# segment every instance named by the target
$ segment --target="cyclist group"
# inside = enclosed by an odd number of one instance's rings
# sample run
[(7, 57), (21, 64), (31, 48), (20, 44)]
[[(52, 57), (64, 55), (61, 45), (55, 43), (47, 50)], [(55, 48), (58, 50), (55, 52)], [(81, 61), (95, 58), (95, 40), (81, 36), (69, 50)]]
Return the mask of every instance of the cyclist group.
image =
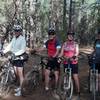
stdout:
[[(75, 82), (75, 86), (77, 91), (77, 94), (80, 94), (80, 85), (79, 81), (78, 64), (79, 47), (79, 46), (77, 42), (75, 42), (74, 37), (75, 33), (70, 31), (71, 32), (68, 32), (66, 37), (66, 41), (61, 45), (56, 35), (56, 33), (54, 29), (49, 29), (48, 31), (48, 35), (49, 39), (45, 42), (43, 48), (39, 48), (35, 49), (37, 53), (38, 52), (43, 52), (41, 51), (47, 50), (48, 60), (47, 66), (46, 66), (44, 74), (45, 76), (45, 90), (48, 91), (49, 89), (49, 78), (51, 70), (54, 70), (55, 80), (55, 89), (59, 88), (58, 87), (59, 80), (60, 68), (60, 64), (57, 59), (62, 57), (66, 59), (70, 59), (71, 61), (71, 66), (72, 70), (73, 78)], [(22, 34), (22, 27), (18, 25), (16, 26), (15, 24), (14, 29), (14, 37), (10, 43), (3, 52), (4, 53), (8, 53), (6, 52), (10, 51), (15, 54), (16, 58), (17, 56), (21, 56), (25, 53), (26, 47), (26, 43), (25, 38)], [(20, 83), (19, 87), (16, 89), (15, 90), (15, 96), (20, 96), (21, 94), (21, 86), (24, 79), (23, 69), (24, 63), (24, 61), (20, 59), (16, 59), (13, 63), (17, 77)], [(100, 59), (100, 30), (98, 33), (99, 37), (96, 41), (95, 43), (94, 50), (97, 50), (97, 59)], [(68, 62), (66, 61), (67, 60), (63, 61), (63, 63), (65, 69), (68, 65)], [(100, 66), (99, 68), (100, 62), (99, 60), (99, 63), (97, 62), (96, 66), (100, 73)], [(99, 78), (100, 80), (100, 76), (99, 74)]]

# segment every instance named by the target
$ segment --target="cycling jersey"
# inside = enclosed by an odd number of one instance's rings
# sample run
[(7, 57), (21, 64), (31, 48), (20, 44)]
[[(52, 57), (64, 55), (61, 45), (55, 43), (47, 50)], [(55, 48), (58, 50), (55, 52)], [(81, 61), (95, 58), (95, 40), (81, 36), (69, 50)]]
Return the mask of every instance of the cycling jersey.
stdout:
[(95, 42), (95, 46), (94, 44), (95, 49), (96, 59), (96, 63), (100, 63), (100, 39), (97, 39)]
[[(77, 48), (76, 42), (72, 41), (68, 41), (66, 42), (65, 42), (63, 46), (65, 47), (63, 47), (64, 49), (64, 53), (63, 53), (65, 57), (73, 58), (71, 57), (76, 56), (77, 50), (78, 46)], [(77, 62), (78, 61), (74, 60), (73, 59), (72, 64), (76, 64)], [(63, 63), (68, 63), (66, 61)]]
[(51, 39), (46, 42), (45, 45), (47, 49), (48, 55), (49, 57), (53, 57), (55, 54), (58, 48), (61, 48), (59, 41), (55, 38), (53, 39)]

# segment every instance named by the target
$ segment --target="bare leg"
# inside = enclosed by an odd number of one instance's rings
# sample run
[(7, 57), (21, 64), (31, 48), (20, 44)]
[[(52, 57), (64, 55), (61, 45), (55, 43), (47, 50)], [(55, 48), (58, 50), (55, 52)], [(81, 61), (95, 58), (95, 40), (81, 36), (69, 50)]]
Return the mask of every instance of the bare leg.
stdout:
[(18, 67), (18, 74), (20, 83), (20, 87), (21, 87), (24, 79), (23, 68), (24, 67)]
[(18, 69), (15, 65), (14, 68), (14, 69), (16, 77), (16, 82), (17, 84), (15, 85), (19, 84), (19, 80)]
[(55, 76), (55, 87), (56, 89), (58, 85), (59, 75), (59, 71), (56, 71), (54, 72)]
[(74, 82), (75, 80), (75, 85), (77, 89), (77, 91), (79, 94), (80, 90), (79, 78), (78, 74), (73, 74)]
[(50, 70), (46, 69), (45, 70), (45, 87), (49, 87), (49, 80)]

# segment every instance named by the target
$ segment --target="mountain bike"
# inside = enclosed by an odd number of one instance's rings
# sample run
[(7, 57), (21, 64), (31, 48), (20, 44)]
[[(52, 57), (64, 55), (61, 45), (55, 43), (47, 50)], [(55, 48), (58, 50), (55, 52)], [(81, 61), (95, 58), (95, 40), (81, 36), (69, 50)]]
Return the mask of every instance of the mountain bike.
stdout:
[(98, 90), (98, 70), (96, 69), (95, 62), (95, 57), (92, 58), (92, 63), (89, 70), (89, 90), (92, 94), (92, 96), (93, 100), (96, 100), (96, 93)]
[(13, 68), (11, 61), (12, 63), (13, 58), (12, 60), (12, 55), (8, 55), (8, 56), (1, 59), (3, 61), (1, 65), (0, 74), (0, 95), (4, 95), (8, 94), (9, 90), (10, 90), (10, 86), (15, 82), (16, 78), (15, 71), (14, 70), (14, 66)]
[(63, 97), (64, 100), (71, 100), (72, 98), (73, 90), (73, 86), (72, 73), (72, 69), (70, 65), (71, 63), (70, 59), (67, 59), (68, 65), (69, 66), (65, 68), (63, 77), (61, 85)]

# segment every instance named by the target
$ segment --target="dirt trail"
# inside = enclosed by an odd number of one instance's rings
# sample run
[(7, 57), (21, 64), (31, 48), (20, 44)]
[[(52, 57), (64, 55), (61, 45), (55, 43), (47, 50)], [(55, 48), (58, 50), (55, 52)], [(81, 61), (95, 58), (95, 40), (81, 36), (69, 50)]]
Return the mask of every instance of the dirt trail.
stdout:
[[(80, 79), (81, 93), (80, 100), (91, 100), (91, 96), (89, 92), (88, 91), (88, 72), (89, 68), (87, 60), (87, 58), (86, 54), (91, 52), (91, 49), (85, 48), (87, 49), (81, 49), (80, 53), (79, 66), (79, 73)], [(38, 88), (33, 91), (33, 93), (30, 93), (32, 94), (25, 97), (15, 97), (13, 94), (13, 92), (7, 96), (2, 98), (0, 98), (0, 100), (56, 100), (58, 99), (54, 97), (52, 91), (50, 92), (46, 92), (44, 91), (44, 87), (42, 83)], [(33, 63), (39, 63), (39, 59), (40, 61), (39, 57), (36, 56), (34, 57), (31, 56), (29, 61), (25, 66), (25, 73), (30, 70), (31, 70), (31, 69), (33, 65)], [(74, 95), (72, 100), (77, 100), (76, 96)], [(100, 100), (99, 96), (97, 100)]]

